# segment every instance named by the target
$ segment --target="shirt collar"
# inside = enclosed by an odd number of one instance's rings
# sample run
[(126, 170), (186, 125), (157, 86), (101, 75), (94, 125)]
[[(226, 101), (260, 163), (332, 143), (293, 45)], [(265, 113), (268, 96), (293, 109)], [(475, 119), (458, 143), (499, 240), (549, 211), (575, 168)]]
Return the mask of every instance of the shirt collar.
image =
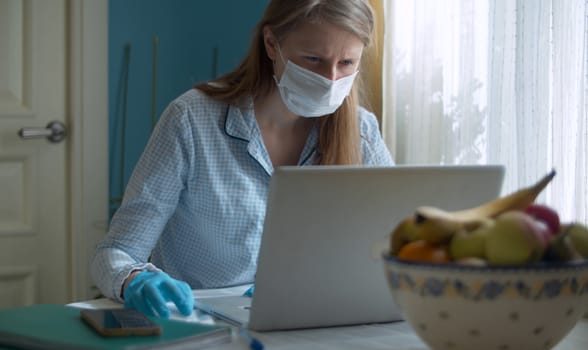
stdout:
[(227, 135), (247, 142), (247, 152), (263, 167), (267, 174), (271, 176), (273, 169), (269, 155), (266, 150), (254, 114), (252, 99), (249, 99), (245, 105), (240, 107), (233, 105), (228, 105), (225, 123), (225, 131)]
[(230, 136), (247, 141), (251, 141), (251, 135), (256, 125), (256, 122), (253, 111), (253, 106), (251, 98), (244, 107), (238, 107), (234, 105), (228, 105), (226, 114), (225, 125), (225, 132)]
[[(264, 168), (268, 174), (273, 173), (273, 167), (264, 146), (254, 113), (253, 106), (253, 101), (250, 97), (246, 102), (244, 106), (239, 107), (234, 105), (228, 105), (226, 114), (225, 127), (225, 131), (229, 136), (249, 142), (248, 151)], [(299, 165), (306, 165), (315, 164), (317, 157), (316, 148), (318, 141), (318, 124), (312, 128), (308, 138), (302, 151)]]

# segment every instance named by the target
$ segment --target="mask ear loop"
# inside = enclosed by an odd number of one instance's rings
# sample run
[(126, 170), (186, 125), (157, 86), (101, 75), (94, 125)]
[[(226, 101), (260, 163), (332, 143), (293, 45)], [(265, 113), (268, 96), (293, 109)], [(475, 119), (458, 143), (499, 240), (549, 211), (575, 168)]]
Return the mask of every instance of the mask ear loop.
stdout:
[[(276, 39), (276, 43), (277, 49), (283, 64), (286, 66), (286, 63), (283, 57), (280, 45), (278, 41)], [(274, 65), (274, 72), (273, 77), (276, 84), (277, 85), (279, 86), (280, 84), (275, 74), (275, 66), (276, 62), (275, 59), (272, 59), (272, 61)]]
[(278, 52), (282, 61), (282, 62), (285, 66), (287, 64), (283, 57), (283, 56), (279, 42), (277, 42), (277, 46)]
[[(270, 30), (271, 35), (275, 41), (275, 43), (276, 47), (281, 59), (285, 66), (286, 63), (283, 57), (280, 44), (276, 36)], [(275, 67), (276, 61), (276, 57), (269, 57), (272, 62), (272, 63)]]

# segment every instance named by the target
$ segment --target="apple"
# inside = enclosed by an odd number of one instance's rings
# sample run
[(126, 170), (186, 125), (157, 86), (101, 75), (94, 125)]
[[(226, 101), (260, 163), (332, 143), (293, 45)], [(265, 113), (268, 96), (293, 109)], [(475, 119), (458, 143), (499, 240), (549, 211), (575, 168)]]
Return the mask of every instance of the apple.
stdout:
[(485, 254), (489, 265), (518, 265), (540, 261), (548, 243), (547, 235), (548, 231), (545, 225), (541, 225), (529, 215), (522, 211), (507, 211), (496, 218), (494, 224), (487, 232), (485, 248)]
[(494, 220), (489, 219), (475, 229), (471, 231), (462, 230), (455, 234), (452, 238), (449, 244), (449, 252), (453, 260), (458, 260), (466, 258), (477, 258), (484, 259), (486, 258), (485, 251), (486, 240), (489, 232), (494, 225)]
[(418, 232), (415, 224), (415, 220), (414, 216), (409, 216), (402, 220), (393, 230), (391, 234), (391, 243), (390, 250), (391, 254), (396, 255), (404, 245), (408, 243), (418, 239)]
[(557, 211), (550, 207), (546, 205), (540, 204), (531, 204), (524, 209), (524, 212), (530, 215), (537, 220), (544, 223), (548, 227), (551, 234), (556, 235), (560, 230), (560, 219)]

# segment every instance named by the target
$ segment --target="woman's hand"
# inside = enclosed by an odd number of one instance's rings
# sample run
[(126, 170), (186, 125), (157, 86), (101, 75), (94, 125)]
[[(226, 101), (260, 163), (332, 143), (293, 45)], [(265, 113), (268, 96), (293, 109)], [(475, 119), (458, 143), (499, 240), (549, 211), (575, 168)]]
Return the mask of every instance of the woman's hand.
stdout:
[(194, 306), (193, 294), (189, 285), (185, 282), (174, 279), (164, 272), (141, 271), (128, 277), (129, 283), (125, 282), (124, 294), (125, 306), (136, 309), (149, 316), (158, 316), (164, 318), (169, 318), (170, 312), (166, 302), (172, 301), (183, 315), (188, 316), (192, 313)]

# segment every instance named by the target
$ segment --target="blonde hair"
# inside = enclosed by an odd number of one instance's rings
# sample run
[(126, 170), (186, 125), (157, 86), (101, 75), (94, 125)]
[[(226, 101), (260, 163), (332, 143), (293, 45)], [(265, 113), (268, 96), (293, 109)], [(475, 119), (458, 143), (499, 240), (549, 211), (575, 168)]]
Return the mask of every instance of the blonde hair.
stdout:
[[(215, 80), (215, 84), (204, 83), (195, 87), (212, 97), (230, 104), (240, 104), (248, 97), (256, 98), (266, 96), (276, 88), (273, 78), (273, 65), (265, 49), (263, 34), (263, 28), (268, 25), (278, 41), (281, 40), (302, 23), (324, 21), (338, 26), (355, 35), (363, 42), (365, 47), (370, 46), (374, 22), (374, 14), (368, 0), (272, 0), (255, 30), (250, 50), (237, 69)], [(358, 108), (360, 104), (361, 79), (359, 74), (351, 91), (342, 104), (333, 114), (319, 118), (319, 130), (318, 151), (320, 155), (318, 165), (346, 165), (359, 164), (361, 160), (359, 127), (358, 122)]]

